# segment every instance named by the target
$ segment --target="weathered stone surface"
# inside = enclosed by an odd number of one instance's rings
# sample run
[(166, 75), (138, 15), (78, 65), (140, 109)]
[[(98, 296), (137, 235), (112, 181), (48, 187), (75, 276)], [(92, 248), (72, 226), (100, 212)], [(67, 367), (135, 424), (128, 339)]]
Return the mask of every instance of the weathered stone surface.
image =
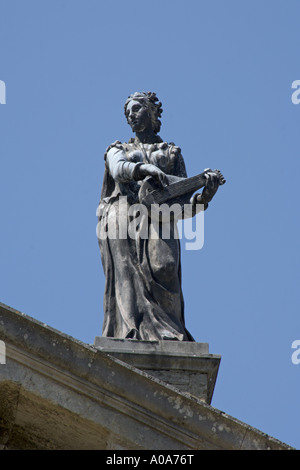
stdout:
[(0, 446), (4, 449), (104, 449), (148, 450), (255, 449), (288, 449), (289, 446), (229, 416), (198, 399), (181, 392), (176, 388), (90, 345), (84, 344), (0, 303), (0, 337), (6, 344), (6, 364), (0, 364)]
[(120, 339), (101, 337), (96, 337), (94, 343), (97, 348), (139, 369), (144, 371), (168, 384), (173, 385), (179, 390), (190, 394), (210, 404), (212, 397), (221, 358), (219, 355), (209, 354), (209, 348), (207, 343), (201, 343), (181, 341), (144, 341)]
[[(172, 142), (166, 142), (158, 135), (161, 125), (162, 104), (153, 92), (136, 92), (129, 96), (125, 103), (124, 109), (126, 118), (135, 137), (126, 142), (115, 141), (106, 149), (103, 184), (97, 213), (98, 217), (97, 232), (105, 278), (102, 336), (107, 337), (141, 340), (165, 340), (194, 341), (192, 334), (186, 329), (184, 303), (183, 299), (180, 239), (177, 228), (177, 218), (193, 217), (202, 210), (206, 210), (210, 202), (214, 197), (219, 187), (226, 183), (221, 171), (207, 169), (192, 178), (188, 178), (185, 163), (180, 148)], [(194, 191), (203, 188), (201, 194)], [(172, 207), (173, 216), (169, 216)]]

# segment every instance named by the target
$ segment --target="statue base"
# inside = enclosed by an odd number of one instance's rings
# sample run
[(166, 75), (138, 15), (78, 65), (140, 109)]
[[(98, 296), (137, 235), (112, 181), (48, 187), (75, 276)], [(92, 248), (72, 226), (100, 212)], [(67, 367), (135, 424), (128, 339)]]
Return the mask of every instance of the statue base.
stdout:
[(207, 343), (203, 343), (174, 341), (144, 341), (103, 337), (97, 336), (94, 342), (94, 347), (134, 367), (143, 371), (159, 380), (175, 387), (182, 392), (187, 393), (210, 404), (211, 402), (221, 358), (221, 356), (217, 355), (209, 354), (209, 348)]

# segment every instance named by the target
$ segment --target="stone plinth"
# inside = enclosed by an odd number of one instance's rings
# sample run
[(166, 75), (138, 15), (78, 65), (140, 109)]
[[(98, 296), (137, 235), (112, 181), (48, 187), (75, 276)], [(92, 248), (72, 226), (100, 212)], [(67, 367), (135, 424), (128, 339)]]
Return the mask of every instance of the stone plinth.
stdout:
[(209, 354), (209, 347), (207, 343), (203, 343), (174, 341), (142, 341), (127, 339), (120, 339), (101, 337), (96, 336), (94, 346), (98, 349), (143, 371), (166, 383), (175, 387), (182, 392), (188, 393), (210, 404), (211, 402), (221, 358), (221, 356), (217, 355)]

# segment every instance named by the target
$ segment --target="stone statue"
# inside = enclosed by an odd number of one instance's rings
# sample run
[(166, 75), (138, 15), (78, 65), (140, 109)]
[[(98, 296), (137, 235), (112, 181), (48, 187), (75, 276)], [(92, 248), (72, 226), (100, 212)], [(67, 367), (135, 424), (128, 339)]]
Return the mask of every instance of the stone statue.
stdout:
[[(160, 194), (172, 186), (177, 194), (178, 188), (193, 178), (187, 178), (186, 168), (180, 148), (173, 143), (164, 142), (158, 135), (161, 125), (162, 106), (154, 92), (136, 92), (128, 97), (124, 107), (127, 120), (135, 136), (126, 143), (115, 142), (107, 148), (105, 155), (105, 170), (100, 203), (98, 207), (98, 238), (105, 277), (103, 336), (108, 337), (144, 340), (166, 340), (195, 341), (185, 327), (184, 304), (181, 282), (180, 242), (176, 233), (176, 218), (169, 222), (170, 229), (168, 238), (161, 236), (161, 227), (164, 221), (159, 221), (155, 237), (141, 235), (146, 223), (151, 218), (150, 213), (140, 210), (135, 213), (131, 211), (134, 205), (141, 206), (141, 190), (146, 182)], [(201, 176), (202, 181), (197, 187), (204, 187), (202, 194), (197, 193), (190, 197), (195, 189), (190, 187), (181, 191), (189, 194), (193, 215), (197, 213), (197, 208), (207, 209), (219, 186), (225, 182), (222, 174), (217, 170), (206, 170)], [(134, 226), (134, 236), (122, 233), (116, 221), (123, 219), (129, 225), (134, 219), (139, 221)], [(112, 227), (117, 230), (114, 237), (107, 235)]]

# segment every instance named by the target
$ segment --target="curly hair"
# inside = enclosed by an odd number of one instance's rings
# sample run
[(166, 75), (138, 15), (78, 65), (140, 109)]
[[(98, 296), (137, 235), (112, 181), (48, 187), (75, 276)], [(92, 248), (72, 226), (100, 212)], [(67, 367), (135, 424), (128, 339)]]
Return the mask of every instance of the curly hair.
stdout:
[(124, 112), (127, 119), (126, 113), (127, 107), (130, 101), (134, 100), (139, 102), (146, 107), (148, 111), (151, 118), (152, 125), (154, 133), (156, 134), (160, 131), (161, 123), (160, 118), (163, 110), (162, 107), (162, 103), (157, 99), (156, 93), (148, 91), (149, 92), (136, 92), (130, 95), (126, 101), (124, 107)]

